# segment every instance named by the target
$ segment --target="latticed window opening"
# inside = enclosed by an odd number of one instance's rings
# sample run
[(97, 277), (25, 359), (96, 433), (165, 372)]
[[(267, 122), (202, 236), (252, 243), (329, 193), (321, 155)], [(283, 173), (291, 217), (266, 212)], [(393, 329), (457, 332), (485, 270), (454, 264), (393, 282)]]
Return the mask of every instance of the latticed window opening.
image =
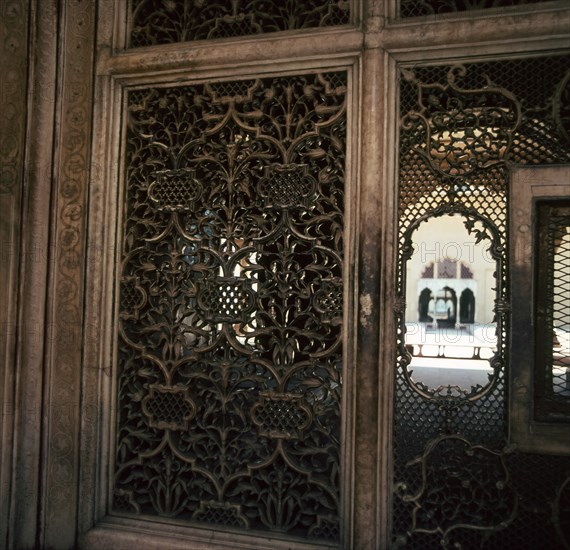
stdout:
[(568, 421), (570, 417), (570, 201), (560, 201), (554, 202), (539, 202), (537, 206), (537, 238), (538, 250), (536, 294), (536, 326), (535, 337), (536, 341), (535, 378), (535, 415), (538, 420), (554, 420), (558, 418)]
[(151, 45), (234, 37), (300, 29), (345, 25), (349, 23), (350, 15), (350, 0), (219, 0), (214, 2), (207, 0), (131, 0), (130, 5), (128, 46), (132, 48)]
[(425, 266), (425, 268), (422, 273), (422, 278), (455, 278), (457, 275), (457, 266), (459, 266), (459, 277), (463, 279), (470, 279), (474, 277), (470, 267), (463, 262), (458, 263), (448, 259), (437, 263), (433, 262)]
[(220, 83), (128, 90), (124, 205), (118, 346), (118, 413), (112, 513), (164, 517), (195, 524), (279, 533), (306, 539), (339, 539), (340, 424), (342, 380), (342, 356), (344, 196), (344, 167), (346, 132), (346, 73), (340, 72)]
[(484, 10), (491, 8), (504, 8), (528, 5), (551, 1), (552, 0), (399, 0), (399, 14), (401, 18), (417, 17), (450, 13)]
[[(429, 548), (557, 548), (567, 543), (568, 511), (551, 507), (558, 494), (563, 494), (570, 467), (570, 458), (508, 452), (505, 408), (509, 334), (508, 243), (507, 225), (509, 165), (570, 164), (569, 121), (567, 107), (570, 94), (570, 57), (560, 56), (451, 66), (431, 66), (402, 69), (400, 93), (401, 116), (400, 135), (398, 300), (397, 305), (399, 353), (396, 380), (394, 440), (395, 450), (393, 532), (393, 547), (423, 550)], [(441, 312), (429, 308), (437, 263), (422, 262), (414, 273), (409, 267), (417, 252), (415, 236), (435, 222), (462, 225), (463, 237), (448, 233), (434, 236), (429, 248), (450, 244), (459, 249), (472, 241), (482, 245), (486, 256), (485, 278), (477, 272), (476, 263), (468, 263), (471, 274), (462, 269), (459, 283), (470, 287), (460, 299), (448, 279), (439, 291), (448, 298)], [(568, 257), (565, 226), (552, 232), (550, 284), (545, 285), (553, 324), (560, 323), (566, 300), (565, 280)], [(557, 330), (547, 329), (545, 355), (540, 364), (545, 365), (550, 395), (561, 389), (553, 365), (566, 360)], [(438, 7), (449, 2), (401, 2), (410, 7), (407, 16), (441, 12)], [(486, 320), (478, 326), (481, 296), (487, 294)], [(421, 322), (412, 323), (405, 317), (412, 312)], [(534, 468), (532, 483), (527, 478), (530, 465)], [(455, 3), (454, 12), (464, 3)], [(462, 306), (470, 315), (460, 313)]]
[(437, 268), (437, 272), (438, 278), (443, 279), (447, 279), (456, 278), (457, 274), (457, 262), (453, 260), (447, 258), (438, 262)]

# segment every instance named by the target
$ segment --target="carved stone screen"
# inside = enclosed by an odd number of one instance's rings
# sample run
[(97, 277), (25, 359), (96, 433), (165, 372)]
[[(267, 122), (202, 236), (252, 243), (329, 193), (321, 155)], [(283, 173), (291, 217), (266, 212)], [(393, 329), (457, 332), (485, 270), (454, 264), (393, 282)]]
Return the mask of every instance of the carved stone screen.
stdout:
[(267, 530), (307, 538), (337, 540), (339, 533), (339, 462), (342, 368), (344, 162), (346, 122), (346, 72), (132, 90), (128, 91), (119, 314), (116, 446), (112, 508), (114, 514), (157, 516), (224, 529)]
[(504, 8), (534, 4), (551, 1), (549, 0), (400, 0), (399, 7), (401, 18), (435, 15), (449, 13), (483, 10), (491, 8)]
[(161, 0), (132, 0), (129, 18), (129, 47), (136, 47), (199, 40), (224, 38), (292, 30), (349, 24), (350, 0)]
[[(570, 162), (570, 56), (451, 66), (416, 67), (402, 70), (400, 93), (399, 260), (398, 285), (399, 353), (396, 383), (393, 543), (395, 548), (419, 549), (454, 548), (560, 548), (570, 543), (570, 457), (509, 452), (506, 425), (509, 336), (508, 254), (509, 238), (507, 227), (509, 167), (513, 164), (566, 164)], [(477, 324), (480, 285), (476, 278), (470, 282), (475, 306), (475, 320), (463, 319), (445, 327), (426, 315), (423, 324), (427, 336), (439, 342), (431, 364), (432, 368), (460, 368), (453, 352), (469, 350), (480, 359), (485, 348), (489, 353), (487, 381), (470, 386), (451, 383), (429, 388), (413, 380), (417, 373), (409, 370), (414, 350), (405, 344), (410, 325), (405, 318), (406, 304), (421, 304), (422, 297), (406, 286), (407, 259), (411, 257), (414, 232), (418, 227), (450, 215), (462, 218), (470, 236), (442, 234), (436, 237), (442, 247), (455, 244), (460, 252), (475, 243), (490, 243), (490, 285), (494, 290), (494, 315)], [(468, 254), (454, 254), (454, 261), (469, 262)], [(425, 271), (434, 277), (427, 262)], [(441, 287), (451, 286), (443, 279)]]

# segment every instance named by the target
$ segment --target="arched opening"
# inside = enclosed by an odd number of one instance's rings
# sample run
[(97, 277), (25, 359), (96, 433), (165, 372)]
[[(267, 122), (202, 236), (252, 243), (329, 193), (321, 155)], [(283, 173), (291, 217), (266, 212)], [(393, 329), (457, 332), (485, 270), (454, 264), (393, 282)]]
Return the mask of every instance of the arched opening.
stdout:
[(421, 292), (419, 298), (418, 310), (419, 314), (419, 322), (429, 323), (433, 322), (433, 317), (429, 315), (429, 307), (430, 303), (433, 299), (432, 291), (428, 288), (424, 288)]
[(463, 290), (460, 296), (459, 305), (459, 315), (460, 323), (474, 323), (475, 313), (475, 298), (474, 294), (471, 289), (467, 288)]

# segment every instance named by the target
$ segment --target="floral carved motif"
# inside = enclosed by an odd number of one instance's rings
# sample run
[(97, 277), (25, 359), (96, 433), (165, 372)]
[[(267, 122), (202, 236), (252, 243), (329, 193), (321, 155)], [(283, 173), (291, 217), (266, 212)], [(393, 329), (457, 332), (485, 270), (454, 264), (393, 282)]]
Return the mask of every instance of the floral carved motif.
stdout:
[[(489, 81), (485, 87), (473, 89), (460, 88), (456, 83), (456, 74), (453, 70), (448, 73), (448, 81), (447, 85), (417, 83), (419, 111), (408, 113), (401, 122), (405, 129), (419, 121), (425, 133), (425, 138), (416, 150), (425, 157), (435, 169), (448, 176), (464, 176), (477, 169), (486, 168), (500, 161), (505, 157), (512, 142), (512, 135), (520, 120), (520, 110), (515, 98), (508, 90), (494, 86)], [(457, 76), (462, 76), (465, 72), (459, 68)], [(413, 82), (414, 78), (412, 73), (405, 73)]]
[(277, 2), (270, 0), (142, 0), (132, 0), (130, 15), (130, 47), (135, 47), (198, 40), (226, 38), (280, 31), (327, 26), (342, 25), (349, 23), (350, 4), (349, 0), (290, 0), (286, 2)]
[(346, 73), (329, 73), (129, 91), (119, 320), (118, 415), (113, 510), (123, 514), (151, 514), (214, 526), (296, 533), (299, 537), (338, 539), (338, 522), (343, 296), (344, 167), (346, 120)]
[(424, 454), (409, 463), (408, 467), (419, 467), (421, 471), (421, 484), (414, 493), (404, 484), (396, 484), (395, 493), (405, 502), (413, 503), (413, 516), (410, 534), (419, 533), (432, 533), (440, 535), (442, 547), (447, 547), (455, 529), (473, 529), (477, 531), (493, 531), (505, 528), (515, 517), (518, 504), (517, 495), (509, 485), (509, 475), (502, 454), (479, 446), (473, 446), (465, 438), (458, 436), (444, 436), (436, 439), (427, 446)]

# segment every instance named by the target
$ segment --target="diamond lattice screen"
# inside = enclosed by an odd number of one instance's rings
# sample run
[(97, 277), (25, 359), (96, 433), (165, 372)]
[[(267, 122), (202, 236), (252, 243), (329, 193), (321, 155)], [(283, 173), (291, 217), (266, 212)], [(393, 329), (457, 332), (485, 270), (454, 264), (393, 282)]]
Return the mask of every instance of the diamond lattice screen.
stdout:
[(342, 367), (344, 157), (346, 122), (346, 76), (345, 72), (136, 90), (129, 91), (120, 290), (116, 451), (112, 513), (156, 516), (226, 528), (273, 531), (306, 538), (336, 540), (339, 535), (339, 455)]
[(417, 17), (459, 12), (466, 12), (482, 10), (493, 8), (506, 8), (531, 4), (536, 4), (552, 0), (399, 0), (400, 18)]
[[(569, 488), (570, 458), (508, 453), (505, 415), (509, 328), (507, 194), (510, 164), (558, 164), (570, 162), (570, 60), (568, 56), (451, 66), (435, 66), (401, 70), (401, 103), (399, 202), (399, 333), (399, 353), (396, 388), (393, 546), (421, 550), (441, 548), (559, 548), (570, 527)], [(408, 367), (411, 357), (405, 342), (405, 302), (416, 298), (406, 296), (406, 260), (411, 257), (413, 231), (427, 219), (453, 214), (462, 216), (473, 240), (487, 242), (495, 266), (492, 272), (495, 301), (492, 325), (498, 347), (490, 360), (488, 381), (470, 388), (442, 384), (434, 390), (414, 381), (416, 376)]]

